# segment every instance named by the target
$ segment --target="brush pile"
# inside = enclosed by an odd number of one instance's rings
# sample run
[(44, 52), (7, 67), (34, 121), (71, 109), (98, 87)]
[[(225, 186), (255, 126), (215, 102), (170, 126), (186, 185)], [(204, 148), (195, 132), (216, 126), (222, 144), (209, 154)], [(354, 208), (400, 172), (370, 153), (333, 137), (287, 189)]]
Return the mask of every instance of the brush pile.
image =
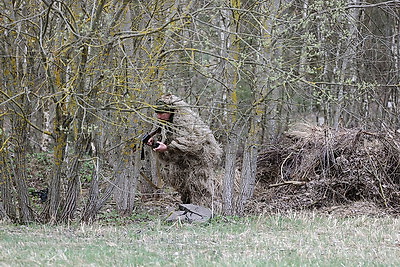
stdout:
[(358, 129), (342, 129), (336, 130), (303, 124), (297, 126), (288, 133), (285, 142), (269, 147), (260, 153), (257, 173), (258, 183), (253, 201), (248, 207), (250, 212), (295, 210), (304, 209), (326, 208), (363, 202), (391, 213), (400, 213), (400, 145), (399, 132), (369, 132)]

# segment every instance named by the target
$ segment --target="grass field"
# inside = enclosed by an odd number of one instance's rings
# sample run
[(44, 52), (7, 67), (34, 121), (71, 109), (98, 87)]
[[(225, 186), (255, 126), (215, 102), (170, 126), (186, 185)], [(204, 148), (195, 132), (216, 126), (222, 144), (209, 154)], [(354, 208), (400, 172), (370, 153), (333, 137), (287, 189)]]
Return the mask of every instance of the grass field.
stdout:
[(0, 266), (174, 266), (400, 266), (400, 219), (388, 216), (379, 218), (362, 216), (363, 217), (341, 218), (307, 212), (278, 215), (266, 215), (248, 218), (217, 218), (207, 224), (198, 225), (180, 224), (167, 224), (159, 219), (155, 219), (120, 225), (104, 225), (46, 226), (37, 225), (21, 226), (0, 224)]

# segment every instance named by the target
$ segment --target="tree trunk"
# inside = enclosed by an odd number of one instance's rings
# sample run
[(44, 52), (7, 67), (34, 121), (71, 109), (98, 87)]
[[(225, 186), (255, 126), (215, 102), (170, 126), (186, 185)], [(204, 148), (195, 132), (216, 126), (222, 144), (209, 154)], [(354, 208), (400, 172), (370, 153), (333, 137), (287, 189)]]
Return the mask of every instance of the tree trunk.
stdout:
[(27, 135), (26, 137), (27, 129), (27, 125), (25, 120), (18, 115), (15, 114), (13, 124), (13, 131), (16, 139), (16, 143), (14, 148), (15, 154), (14, 163), (13, 165), (14, 181), (16, 189), (17, 197), (19, 204), (20, 220), (22, 223), (26, 223), (33, 222), (34, 218), (33, 212), (30, 206), (30, 200), (28, 194), (28, 188), (26, 182), (26, 157)]
[[(102, 195), (100, 195), (99, 183), (100, 179), (99, 177), (101, 168), (101, 162), (105, 160), (103, 155), (99, 152), (99, 148), (96, 144), (96, 137), (94, 142), (95, 150), (93, 156), (94, 169), (89, 189), (89, 195), (84, 209), (83, 214), (81, 221), (87, 223), (91, 223), (95, 220), (98, 213), (112, 195), (115, 189), (117, 183), (116, 179), (111, 179), (113, 180), (109, 182), (108, 186)], [(115, 177), (116, 173), (112, 176)]]
[[(82, 221), (88, 223), (92, 223), (95, 219), (98, 212), (103, 205), (100, 201), (99, 182), (100, 161), (99, 156), (98, 149), (94, 143), (95, 150), (93, 153), (93, 160), (94, 168), (89, 188), (89, 192), (87, 201), (83, 212)], [(113, 184), (110, 188), (114, 188)], [(111, 194), (105, 199), (107, 200)]]
[(72, 164), (69, 167), (67, 178), (68, 182), (66, 196), (62, 214), (60, 220), (60, 221), (65, 222), (71, 221), (73, 220), (79, 198), (81, 186), (80, 185), (80, 180), (79, 173), (83, 156), (86, 151), (90, 141), (88, 137), (83, 134), (82, 133), (76, 142), (76, 144), (74, 148), (75, 154), (72, 160)]
[[(119, 156), (116, 160), (122, 162), (116, 172), (118, 177), (117, 180), (116, 187), (114, 191), (114, 198), (116, 202), (116, 206), (117, 210), (121, 215), (126, 216), (130, 216), (134, 208), (134, 203), (137, 185), (139, 177), (140, 159), (140, 155), (139, 151), (135, 151), (131, 149), (131, 146), (127, 146), (125, 149)], [(121, 154), (124, 155), (121, 159)]]
[(240, 196), (238, 202), (238, 212), (240, 215), (244, 214), (245, 207), (247, 202), (253, 195), (255, 187), (256, 180), (258, 149), (260, 140), (263, 138), (260, 136), (261, 130), (259, 123), (261, 121), (261, 117), (258, 105), (254, 106), (254, 113), (250, 115), (249, 121), (250, 125), (248, 135), (246, 139), (243, 157), (241, 172), (241, 177)]
[(43, 210), (42, 215), (43, 220), (47, 221), (51, 223), (56, 223), (60, 206), (61, 196), (61, 186), (63, 165), (65, 156), (65, 151), (67, 143), (67, 131), (72, 120), (72, 118), (63, 113), (62, 103), (58, 103), (56, 106), (56, 115), (54, 119), (54, 132), (55, 142), (53, 150), (54, 150), (53, 155), (54, 159), (53, 172), (50, 183), (49, 187), (48, 200)]
[(238, 36), (230, 33), (234, 33), (239, 34), (240, 24), (240, 14), (241, 0), (236, 0), (234, 1), (227, 1), (233, 10), (232, 11), (221, 12), (223, 17), (221, 27), (221, 41), (222, 45), (221, 50), (221, 56), (229, 61), (223, 63), (223, 73), (224, 81), (227, 86), (224, 93), (223, 98), (226, 102), (226, 108), (230, 110), (230, 114), (226, 113), (225, 124), (228, 137), (226, 145), (225, 174), (223, 179), (222, 206), (222, 213), (226, 215), (232, 215), (236, 212), (235, 201), (235, 192), (234, 188), (236, 168), (236, 161), (237, 153), (242, 133), (240, 128), (238, 115), (240, 117), (238, 107), (237, 84), (239, 80), (239, 70), (234, 67), (238, 63), (240, 56), (240, 44)]
[(12, 178), (10, 172), (10, 155), (8, 151), (7, 147), (9, 143), (9, 138), (6, 138), (6, 133), (5, 131), (3, 118), (0, 117), (0, 132), (1, 130), (0, 137), (0, 198), (2, 201), (0, 204), (2, 207), (5, 214), (4, 217), (15, 221), (16, 217), (15, 202), (13, 198), (13, 191)]
[[(346, 47), (342, 62), (339, 80), (340, 84), (337, 91), (337, 103), (334, 110), (333, 127), (338, 130), (343, 110), (344, 99), (345, 95), (345, 88), (346, 79), (350, 80), (353, 84), (357, 82), (357, 71), (355, 68), (356, 64), (354, 58), (355, 58), (358, 41), (357, 34), (358, 27), (357, 23), (359, 20), (360, 10), (359, 8), (355, 8), (351, 10), (351, 14), (347, 23), (348, 25), (349, 36), (344, 45)], [(359, 0), (349, 0), (349, 5), (355, 5), (359, 3)]]
[(2, 151), (0, 154), (1, 161), (0, 168), (0, 198), (2, 199), (2, 203), (0, 203), (3, 207), (5, 213), (7, 217), (11, 219), (12, 221), (16, 221), (16, 216), (15, 201), (13, 195), (13, 191), (14, 193), (12, 182), (12, 178), (9, 171), (9, 155)]
[[(261, 66), (257, 65), (253, 68), (256, 74), (256, 85), (254, 91), (259, 93), (264, 100), (260, 105), (263, 110), (263, 118), (264, 122), (262, 127), (261, 140), (266, 143), (272, 143), (277, 142), (282, 124), (283, 118), (280, 117), (280, 107), (284, 101), (280, 96), (284, 95), (280, 92), (283, 90), (281, 86), (277, 86), (273, 80), (271, 79), (274, 75), (273, 71), (268, 66), (272, 64), (275, 58), (281, 58), (280, 50), (282, 45), (279, 45), (280, 41), (276, 41), (278, 44), (273, 45), (273, 36), (277, 30), (275, 25), (280, 5), (281, 0), (274, 0), (260, 4), (261, 11), (260, 13), (265, 15), (260, 17), (260, 34), (263, 38), (258, 43), (260, 52), (258, 61), (265, 62), (266, 66)], [(260, 107), (258, 106), (254, 108), (260, 109)]]
[(228, 215), (233, 215), (236, 209), (235, 200), (235, 185), (236, 167), (236, 163), (239, 141), (235, 134), (231, 133), (231, 138), (229, 138), (226, 146), (225, 157), (225, 173), (223, 179), (222, 203), (223, 214)]

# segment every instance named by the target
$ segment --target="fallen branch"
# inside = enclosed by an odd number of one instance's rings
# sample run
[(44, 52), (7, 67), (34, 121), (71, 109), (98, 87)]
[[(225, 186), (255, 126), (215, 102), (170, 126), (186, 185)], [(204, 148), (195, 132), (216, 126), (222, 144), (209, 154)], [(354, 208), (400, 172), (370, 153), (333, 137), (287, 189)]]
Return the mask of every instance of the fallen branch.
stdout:
[(161, 189), (163, 188), (159, 186), (153, 183), (153, 182), (145, 173), (141, 172), (140, 171), (140, 175), (146, 180), (149, 185), (155, 189)]
[(271, 184), (269, 186), (270, 188), (275, 187), (277, 187), (287, 185), (302, 185), (306, 184), (306, 182), (300, 181), (285, 181), (281, 183)]

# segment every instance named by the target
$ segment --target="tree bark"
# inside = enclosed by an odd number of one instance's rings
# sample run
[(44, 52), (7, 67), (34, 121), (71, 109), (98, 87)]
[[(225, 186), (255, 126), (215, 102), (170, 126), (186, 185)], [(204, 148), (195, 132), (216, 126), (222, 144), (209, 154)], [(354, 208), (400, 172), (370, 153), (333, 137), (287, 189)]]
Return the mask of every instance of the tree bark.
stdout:
[[(333, 126), (336, 130), (339, 127), (342, 114), (345, 94), (345, 88), (346, 79), (350, 80), (353, 84), (357, 82), (357, 70), (355, 69), (356, 63), (354, 59), (356, 54), (357, 47), (358, 41), (358, 27), (357, 23), (359, 19), (360, 9), (355, 8), (351, 10), (351, 13), (349, 17), (347, 22), (348, 26), (349, 36), (344, 45), (345, 51), (342, 62), (339, 80), (339, 86), (337, 92), (337, 103), (334, 111)], [(349, 0), (349, 5), (355, 5), (359, 4), (359, 0)]]
[(54, 132), (55, 142), (53, 150), (54, 150), (53, 155), (54, 159), (53, 172), (50, 183), (49, 187), (48, 200), (45, 205), (42, 215), (43, 220), (47, 221), (52, 224), (56, 223), (59, 211), (61, 198), (61, 186), (63, 165), (65, 157), (65, 151), (67, 143), (67, 132), (71, 122), (72, 118), (65, 114), (61, 103), (56, 104), (56, 115), (54, 119)]
[(261, 118), (258, 105), (256, 105), (254, 109), (254, 113), (250, 114), (249, 123), (250, 125), (248, 135), (246, 139), (242, 165), (241, 172), (241, 177), (240, 196), (238, 202), (238, 212), (240, 215), (244, 215), (245, 208), (248, 201), (253, 195), (255, 187), (256, 180), (257, 164), (258, 151), (259, 143), (262, 139), (261, 135), (260, 137), (261, 129), (260, 124)]
[(30, 200), (28, 194), (26, 171), (27, 166), (26, 163), (26, 157), (27, 135), (26, 137), (27, 129), (27, 125), (25, 120), (18, 115), (15, 114), (13, 124), (13, 132), (15, 136), (16, 142), (14, 147), (15, 155), (13, 167), (14, 179), (19, 207), (20, 218), (21, 223), (29, 223), (34, 221), (34, 217), (33, 212), (30, 206)]
[(228, 141), (225, 152), (225, 162), (224, 169), (225, 171), (223, 179), (222, 200), (222, 211), (224, 215), (234, 215), (236, 210), (235, 199), (235, 189), (236, 165), (237, 155), (239, 142), (234, 134), (231, 133), (231, 138), (228, 139)]

